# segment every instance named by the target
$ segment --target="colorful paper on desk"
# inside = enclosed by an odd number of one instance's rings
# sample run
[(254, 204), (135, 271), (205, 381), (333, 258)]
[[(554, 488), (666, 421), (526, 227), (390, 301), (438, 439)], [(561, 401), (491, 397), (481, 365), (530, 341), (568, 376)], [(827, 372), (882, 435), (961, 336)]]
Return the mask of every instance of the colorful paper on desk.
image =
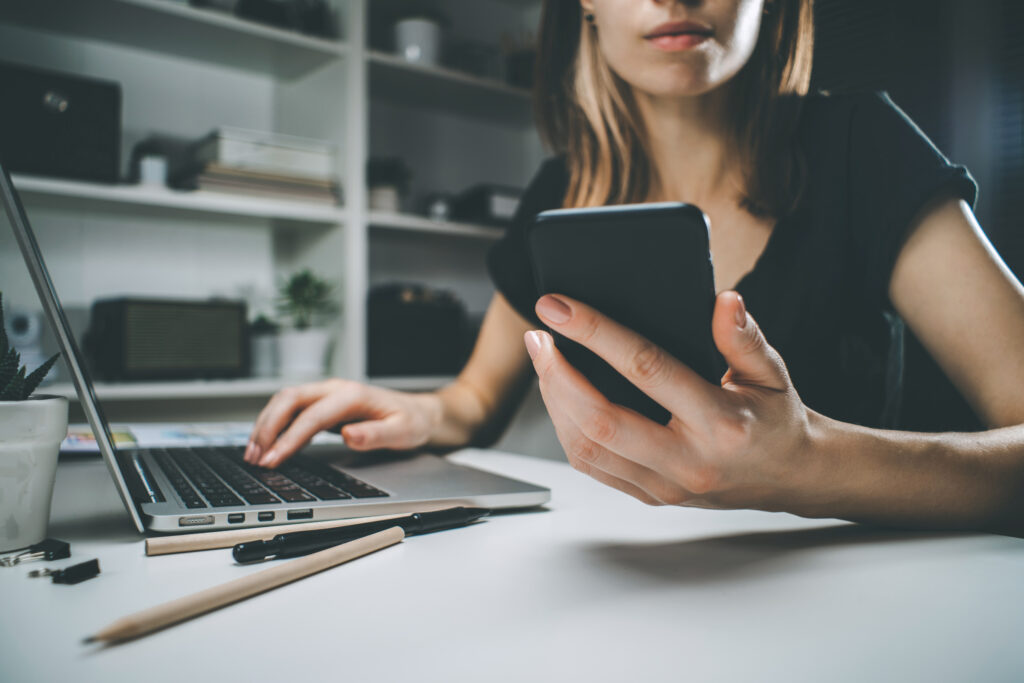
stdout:
[[(252, 430), (252, 422), (211, 422), (207, 423), (133, 423), (130, 427), (125, 425), (112, 426), (115, 445), (119, 447), (171, 447), (225, 445), (246, 445)], [(85, 424), (70, 425), (68, 436), (62, 444), (61, 452), (99, 452), (90, 428)], [(313, 443), (344, 443), (339, 434), (321, 433), (314, 437)]]
[[(88, 425), (75, 424), (69, 426), (68, 434), (62, 443), (60, 448), (61, 452), (87, 453), (99, 451), (94, 435)], [(138, 445), (134, 435), (128, 428), (112, 428), (112, 436), (117, 447), (134, 447)]]

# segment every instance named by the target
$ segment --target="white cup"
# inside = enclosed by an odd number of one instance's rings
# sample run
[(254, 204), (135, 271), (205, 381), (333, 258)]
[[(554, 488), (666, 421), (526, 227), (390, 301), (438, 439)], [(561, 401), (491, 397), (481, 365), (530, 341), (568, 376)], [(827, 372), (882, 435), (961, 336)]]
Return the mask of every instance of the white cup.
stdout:
[(40, 396), (22, 401), (0, 401), (0, 552), (22, 548), (35, 544), (46, 537), (60, 444), (67, 434), (68, 402), (66, 398), (54, 396)]
[(141, 158), (139, 162), (140, 184), (150, 186), (166, 186), (168, 173), (168, 163), (166, 157), (159, 155), (148, 155)]
[(397, 21), (395, 25), (395, 43), (397, 53), (408, 61), (436, 66), (440, 62), (441, 40), (441, 26), (436, 20), (420, 17), (411, 17)]

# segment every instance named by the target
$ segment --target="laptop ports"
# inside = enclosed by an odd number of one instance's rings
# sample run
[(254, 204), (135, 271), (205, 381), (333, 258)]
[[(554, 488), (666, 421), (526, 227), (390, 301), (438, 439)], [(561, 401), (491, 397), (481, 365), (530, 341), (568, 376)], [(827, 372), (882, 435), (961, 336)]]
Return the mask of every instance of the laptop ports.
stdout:
[(236, 524), (243, 523), (245, 519), (245, 513), (229, 513), (227, 519), (228, 523), (232, 524)]
[(287, 511), (287, 520), (306, 520), (314, 518), (312, 509), (301, 509), (299, 510), (291, 510)]
[(262, 511), (258, 513), (258, 521), (263, 522), (267, 522), (274, 521), (275, 517), (275, 513), (272, 511)]

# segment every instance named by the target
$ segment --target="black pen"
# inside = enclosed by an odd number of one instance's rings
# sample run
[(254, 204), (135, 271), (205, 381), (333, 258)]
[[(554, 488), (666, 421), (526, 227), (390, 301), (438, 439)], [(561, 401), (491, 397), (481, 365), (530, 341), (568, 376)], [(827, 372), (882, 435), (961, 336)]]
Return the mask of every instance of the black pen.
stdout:
[(236, 562), (243, 563), (257, 561), (272, 557), (280, 559), (305, 555), (396, 526), (401, 527), (407, 535), (426, 533), (468, 525), (489, 514), (491, 510), (482, 508), (457, 507), (433, 512), (415, 513), (405, 517), (361, 523), (337, 528), (304, 531), (279, 534), (266, 541), (261, 540), (239, 543), (233, 547), (233, 556)]

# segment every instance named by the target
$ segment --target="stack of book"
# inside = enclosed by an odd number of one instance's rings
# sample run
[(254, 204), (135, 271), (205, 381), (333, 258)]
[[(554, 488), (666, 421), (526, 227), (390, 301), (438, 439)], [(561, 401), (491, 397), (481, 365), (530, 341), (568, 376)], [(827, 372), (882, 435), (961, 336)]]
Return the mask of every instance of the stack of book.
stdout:
[(195, 143), (190, 149), (188, 167), (173, 183), (180, 188), (281, 197), (334, 204), (340, 202), (339, 185), (332, 171), (332, 160), (329, 143), (292, 136), (246, 130), (232, 127), (220, 127)]

